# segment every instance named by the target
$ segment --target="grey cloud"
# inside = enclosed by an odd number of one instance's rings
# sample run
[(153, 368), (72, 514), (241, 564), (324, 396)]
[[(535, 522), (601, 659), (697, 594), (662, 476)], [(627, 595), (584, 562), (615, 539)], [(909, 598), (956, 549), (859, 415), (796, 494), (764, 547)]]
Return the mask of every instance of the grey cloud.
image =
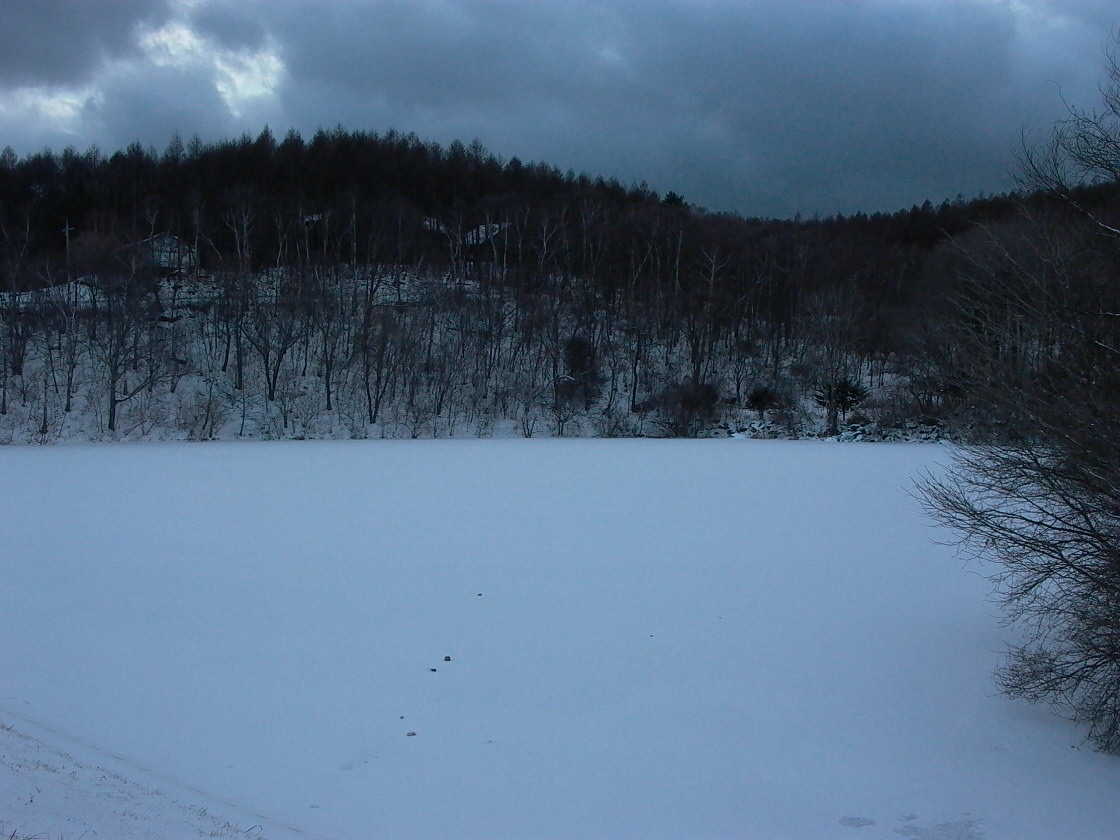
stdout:
[[(1094, 105), (1110, 14), (1120, 17), (1104, 0), (1033, 0), (1033, 14), (1020, 14), (1024, 5), (956, 0), (817, 0), (803, 3), (750, 0), (573, 0), (561, 3), (515, 0), (211, 0), (191, 8), (188, 21), (211, 42), (234, 50), (276, 44), (288, 72), (277, 100), (235, 122), (215, 98), (212, 79), (164, 73), (159, 93), (116, 86), (97, 115), (102, 133), (113, 138), (144, 129), (160, 144), (174, 129), (189, 135), (191, 121), (217, 132), (258, 131), (266, 118), (278, 134), (291, 125), (307, 133), (318, 126), (411, 131), (440, 143), (477, 137), (497, 153), (650, 184), (710, 207), (763, 215), (885, 209), (1008, 188), (1013, 145), (1021, 128), (1044, 128), (1062, 112), (1060, 92), (1074, 105)], [(98, 31), (119, 33), (145, 9), (154, 14), (159, 5), (136, 1), (117, 27), (97, 25)], [(87, 41), (103, 50), (107, 34)]]
[[(660, 2), (537, 4), (474, 1), (455, 4), (420, 2), (341, 7), (311, 24), (298, 5), (295, 17), (278, 19), (276, 32), (290, 50), (292, 114), (330, 124), (331, 91), (346, 95), (348, 120), (412, 129), (440, 140), (478, 136), (498, 151), (652, 183), (710, 205), (766, 214), (893, 207), (924, 199), (1005, 188), (1010, 146), (1021, 123), (1057, 112), (1057, 96), (1045, 78), (1056, 75), (1076, 92), (1083, 79), (1070, 83), (1070, 71), (1082, 66), (1084, 41), (1049, 39), (1045, 54), (1019, 55), (1023, 41), (1009, 9), (989, 4), (935, 4)], [(301, 94), (303, 80), (315, 80), (316, 99)], [(293, 104), (315, 101), (309, 113)]]
[(84, 82), (106, 58), (127, 56), (134, 53), (136, 26), (143, 22), (158, 22), (168, 15), (168, 0), (49, 0), (6, 0), (0, 13), (0, 85), (58, 85)]
[(453, 4), (431, 0), (390, 0), (372, 5), (343, 4), (327, 6), (309, 26), (307, 3), (291, 4), (286, 15), (279, 16), (273, 31), (280, 38), (292, 77), (368, 95), (379, 95), (404, 107), (447, 109), (516, 105), (567, 97), (586, 80), (588, 66), (582, 31), (599, 24), (607, 15), (592, 4), (542, 5), (511, 2), (466, 2)]
[[(136, 141), (162, 149), (176, 132), (186, 140), (196, 134), (208, 140), (239, 134), (241, 129), (232, 118), (207, 73), (201, 70), (169, 67), (153, 67), (139, 73), (127, 74), (115, 79), (103, 90), (99, 102), (87, 105), (85, 117), (108, 153)], [(152, 126), (159, 126), (153, 133)]]
[(353, 127), (396, 127), (443, 139), (480, 137), (498, 151), (637, 180), (684, 192), (699, 202), (754, 214), (887, 208), (1007, 187), (1010, 150), (1021, 125), (1057, 114), (1060, 103), (1046, 75), (1081, 68), (1068, 87), (1079, 95), (1088, 88), (1083, 54), (1085, 31), (1068, 30), (1042, 54), (1021, 55), (1020, 24), (1010, 7), (984, 3), (854, 3), (829, 0), (808, 4), (651, 0), (640, 2), (544, 4), (470, 0), (458, 3), (393, 0), (374, 4), (339, 4), (314, 17), (305, 3), (289, 3), (272, 21), (294, 81), (284, 96), (288, 113), (300, 123), (335, 124), (328, 110), (337, 101)]
[(1036, 0), (1035, 5), (1042, 8), (1045, 12), (1060, 20), (1075, 22), (1098, 31), (1114, 30), (1120, 26), (1120, 20), (1114, 0), (1043, 0)]
[(191, 9), (188, 19), (193, 29), (201, 35), (211, 39), (220, 46), (227, 49), (256, 49), (262, 46), (268, 34), (265, 22), (269, 16), (268, 8), (245, 0), (220, 0)]
[[(1011, 54), (1013, 27), (997, 16), (956, 17), (908, 7), (906, 16), (864, 6), (819, 3), (810, 17), (791, 7), (762, 19), (754, 16), (681, 19), (660, 44), (655, 59), (638, 74), (653, 84), (675, 92), (684, 105), (681, 117), (712, 121), (721, 128), (714, 139), (729, 156), (737, 151), (743, 168), (731, 173), (720, 198), (746, 210), (733, 194), (740, 189), (766, 212), (875, 209), (1001, 185), (1017, 120), (1010, 105), (1017, 82)], [(704, 147), (699, 136), (685, 137), (682, 150)]]

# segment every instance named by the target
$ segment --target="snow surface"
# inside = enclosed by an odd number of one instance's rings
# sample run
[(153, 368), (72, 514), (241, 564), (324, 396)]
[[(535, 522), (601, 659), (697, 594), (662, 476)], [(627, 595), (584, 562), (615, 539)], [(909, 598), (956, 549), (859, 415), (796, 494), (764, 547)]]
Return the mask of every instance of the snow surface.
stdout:
[(1045, 710), (998, 697), (990, 677), (1004, 637), (981, 569), (962, 566), (909, 494), (913, 477), (946, 458), (944, 446), (734, 440), (387, 441), (0, 447), (0, 836), (58, 838), (298, 837), (303, 838), (700, 838), (992, 840), (1114, 839), (1120, 832), (1120, 760), (1080, 748), (1079, 733)]

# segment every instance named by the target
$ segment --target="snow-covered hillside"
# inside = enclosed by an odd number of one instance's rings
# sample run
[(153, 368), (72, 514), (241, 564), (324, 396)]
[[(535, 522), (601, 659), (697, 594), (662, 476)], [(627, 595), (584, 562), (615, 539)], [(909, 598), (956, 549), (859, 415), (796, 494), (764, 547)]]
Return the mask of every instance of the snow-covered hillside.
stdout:
[(0, 512), (0, 836), (51, 838), (311, 837), (316, 838), (744, 838), (836, 840), (1112, 840), (1120, 823), (1120, 760), (1079, 748), (1079, 734), (1045, 711), (996, 696), (990, 676), (1004, 637), (981, 569), (961, 565), (908, 493), (912, 478), (945, 455), (943, 446), (732, 440), (443, 441), (0, 447), (4, 502)]

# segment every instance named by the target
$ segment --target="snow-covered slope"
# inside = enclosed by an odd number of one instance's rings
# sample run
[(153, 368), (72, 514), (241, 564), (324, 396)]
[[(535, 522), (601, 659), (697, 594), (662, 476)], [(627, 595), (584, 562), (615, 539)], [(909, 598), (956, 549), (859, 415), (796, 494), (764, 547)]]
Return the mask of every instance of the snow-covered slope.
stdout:
[(0, 724), (0, 828), (4, 836), (80, 837), (561, 838), (924, 838), (928, 840), (1103, 840), (1117, 836), (1120, 761), (1078, 748), (1078, 734), (1042, 710), (997, 697), (990, 678), (1003, 635), (979, 568), (962, 568), (908, 493), (911, 478), (943, 455), (941, 446), (745, 441), (507, 440), (1, 448)]
[(17, 724), (0, 723), (0, 836), (8, 840), (49, 840), (56, 838), (112, 838), (116, 840), (151, 840), (155, 838), (300, 838), (304, 833), (277, 824), (152, 773), (54, 731), (4, 711), (0, 716)]

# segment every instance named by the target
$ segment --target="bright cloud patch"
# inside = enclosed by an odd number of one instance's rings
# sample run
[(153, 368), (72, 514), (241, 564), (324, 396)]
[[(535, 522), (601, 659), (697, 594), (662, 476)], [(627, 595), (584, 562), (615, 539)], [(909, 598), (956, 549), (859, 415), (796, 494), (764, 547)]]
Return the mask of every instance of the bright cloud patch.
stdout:
[(9, 92), (0, 92), (0, 120), (4, 124), (17, 125), (31, 123), (38, 123), (61, 135), (75, 135), (80, 133), (83, 111), (99, 100), (99, 94), (92, 85), (75, 89), (56, 89), (33, 87), (18, 88)]
[(215, 137), (277, 121), (278, 93), (287, 73), (278, 42), (269, 37), (254, 45), (227, 44), (191, 26), (186, 18), (192, 7), (190, 3), (180, 3), (175, 17), (164, 23), (137, 27), (134, 53), (126, 58), (104, 58), (82, 84), (36, 84), (0, 89), (0, 135), (23, 153), (41, 147), (86, 146), (93, 142), (112, 150), (134, 140), (158, 144), (175, 132)]
[(262, 49), (255, 51), (222, 49), (207, 39), (202, 38), (182, 21), (174, 21), (160, 28), (141, 35), (141, 45), (148, 60), (157, 66), (181, 68), (206, 67), (212, 74), (215, 87), (233, 116), (240, 117), (248, 106), (258, 100), (274, 96), (283, 78), (285, 67), (277, 52), (276, 43), (270, 42)]
[(236, 54), (216, 57), (215, 64), (218, 73), (217, 88), (235, 116), (241, 116), (241, 105), (248, 100), (274, 96), (283, 75), (284, 69), (283, 62), (272, 51), (263, 51), (253, 54)]

